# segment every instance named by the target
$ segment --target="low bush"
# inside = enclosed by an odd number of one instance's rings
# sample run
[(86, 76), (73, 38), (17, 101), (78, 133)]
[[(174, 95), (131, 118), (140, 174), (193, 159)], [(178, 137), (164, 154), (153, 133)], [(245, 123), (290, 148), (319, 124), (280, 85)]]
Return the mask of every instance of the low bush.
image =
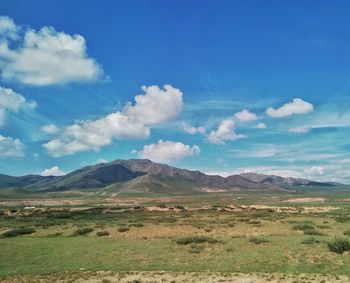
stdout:
[(111, 234), (107, 231), (98, 231), (96, 234), (98, 237), (108, 236)]
[(262, 237), (250, 237), (249, 240), (250, 243), (253, 243), (258, 245), (259, 244), (267, 243), (270, 241)]
[(121, 233), (129, 231), (129, 228), (125, 227), (120, 227), (119, 229), (118, 227), (118, 232), (123, 232)]
[(186, 245), (194, 243), (206, 243), (206, 242), (211, 244), (216, 243), (220, 242), (219, 241), (213, 238), (205, 236), (191, 236), (187, 237), (178, 238), (175, 243), (182, 245)]
[(330, 251), (340, 254), (342, 254), (347, 251), (350, 251), (350, 242), (347, 238), (343, 238), (337, 237), (327, 243)]
[(36, 232), (37, 231), (33, 228), (17, 228), (19, 229), (15, 229), (8, 231), (4, 232), (1, 236), (2, 237), (15, 237), (21, 235), (31, 234)]
[(86, 235), (92, 232), (94, 230), (91, 228), (80, 228), (82, 229), (78, 229), (71, 235), (74, 236), (81, 236)]
[(313, 237), (309, 237), (311, 238), (308, 238), (302, 241), (301, 243), (304, 244), (308, 245), (311, 244), (319, 243), (321, 242), (317, 239)]
[(246, 222), (248, 224), (257, 225), (261, 224), (261, 221), (253, 220)]
[(181, 209), (181, 210), (186, 208), (182, 207), (184, 206), (178, 205), (174, 207), (177, 209)]
[(306, 235), (310, 235), (311, 237), (311, 235), (316, 236), (323, 236), (325, 235), (321, 232), (315, 229), (306, 229), (308, 230), (304, 230), (304, 234)]
[(203, 246), (199, 245), (191, 245), (190, 248), (189, 252), (191, 253), (195, 253), (196, 254), (200, 253), (204, 250)]
[(294, 231), (295, 230), (299, 230), (302, 231), (314, 229), (314, 226), (306, 223), (300, 223), (293, 226)]

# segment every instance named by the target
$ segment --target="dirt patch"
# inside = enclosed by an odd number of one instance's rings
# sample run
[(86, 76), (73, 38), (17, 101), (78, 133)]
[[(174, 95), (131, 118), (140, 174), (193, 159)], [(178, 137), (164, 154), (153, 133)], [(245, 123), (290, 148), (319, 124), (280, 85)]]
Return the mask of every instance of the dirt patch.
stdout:
[(258, 205), (242, 205), (241, 207), (244, 209), (248, 209), (253, 210), (251, 209), (258, 210), (271, 210), (274, 212), (296, 213), (322, 213), (340, 209), (339, 207), (329, 206), (316, 207), (314, 206), (297, 207), (287, 206), (278, 206)]
[(173, 272), (165, 272), (161, 271), (157, 272), (110, 272), (106, 271), (92, 272), (76, 271), (78, 272), (66, 272), (48, 276), (41, 276), (29, 275), (10, 277), (4, 279), (0, 279), (0, 282), (6, 282), (10, 283), (19, 282), (35, 282), (44, 283), (48, 282), (61, 283), (66, 282), (89, 283), (112, 282), (128, 283), (129, 282), (151, 283), (190, 282), (205, 282), (212, 283), (220, 282), (243, 283), (275, 283), (310, 282), (323, 282), (327, 283), (336, 282), (342, 283), (349, 282), (349, 277), (343, 276), (336, 277), (332, 276), (315, 274), (302, 274), (298, 275), (288, 274), (264, 273), (254, 274), (230, 273), (200, 272), (183, 272), (179, 273)]
[(324, 198), (296, 198), (292, 199), (285, 200), (282, 202), (295, 203), (308, 203), (323, 202), (327, 200)]

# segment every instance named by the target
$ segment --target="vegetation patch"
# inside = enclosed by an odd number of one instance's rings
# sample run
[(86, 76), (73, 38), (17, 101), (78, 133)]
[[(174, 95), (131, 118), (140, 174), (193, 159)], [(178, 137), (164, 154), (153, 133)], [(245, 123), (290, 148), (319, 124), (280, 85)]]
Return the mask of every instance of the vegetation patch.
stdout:
[(130, 229), (126, 227), (120, 227), (119, 229), (118, 227), (118, 232), (124, 233), (125, 232), (129, 231)]
[(82, 229), (78, 229), (71, 235), (74, 236), (83, 236), (88, 234), (92, 232), (94, 230), (91, 228), (80, 228)]
[(211, 237), (205, 236), (191, 236), (187, 237), (178, 238), (175, 243), (182, 245), (186, 245), (194, 243), (198, 244), (199, 243), (206, 243), (206, 242), (211, 244), (218, 243), (219, 241)]
[(15, 229), (8, 231), (5, 232), (0, 236), (5, 238), (8, 237), (15, 237), (21, 235), (25, 235), (34, 233), (37, 231), (33, 228), (29, 228), (30, 227), (26, 228), (21, 228)]
[(350, 251), (350, 242), (347, 238), (343, 238), (337, 237), (327, 243), (330, 251), (340, 254), (342, 254), (345, 252)]
[(108, 236), (111, 234), (107, 231), (98, 231), (96, 234), (98, 237)]
[(316, 243), (320, 243), (321, 242), (317, 239), (313, 237), (309, 237), (311, 238), (308, 238), (302, 241), (301, 243), (305, 245), (316, 244)]
[(261, 237), (250, 237), (249, 240), (250, 243), (253, 243), (257, 245), (260, 244), (267, 243), (270, 241), (265, 238)]

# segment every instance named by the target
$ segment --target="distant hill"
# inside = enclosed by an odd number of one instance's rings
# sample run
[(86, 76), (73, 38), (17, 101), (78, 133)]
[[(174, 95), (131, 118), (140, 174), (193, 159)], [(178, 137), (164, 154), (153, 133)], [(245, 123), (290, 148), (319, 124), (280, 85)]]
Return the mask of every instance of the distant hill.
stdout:
[(319, 182), (306, 179), (298, 178), (287, 177), (285, 178), (279, 176), (273, 175), (267, 175), (250, 172), (251, 173), (243, 173), (239, 175), (243, 177), (254, 182), (257, 182), (261, 184), (273, 185), (284, 186), (294, 186), (315, 187), (334, 187), (342, 184), (331, 182)]
[(128, 160), (116, 160), (109, 163), (101, 163), (81, 168), (63, 176), (48, 176), (30, 175), (19, 177), (0, 175), (0, 188), (19, 188), (30, 191), (58, 191), (96, 189), (102, 189), (115, 192), (121, 194), (190, 194), (224, 192), (235, 191), (288, 191), (296, 189), (319, 188), (332, 188), (342, 185), (337, 183), (325, 182), (318, 182), (304, 179), (290, 178), (284, 178), (279, 176), (258, 174), (254, 173), (247, 173), (225, 177), (217, 175), (208, 175), (201, 172), (182, 169), (163, 164), (155, 163), (146, 159), (132, 159)]

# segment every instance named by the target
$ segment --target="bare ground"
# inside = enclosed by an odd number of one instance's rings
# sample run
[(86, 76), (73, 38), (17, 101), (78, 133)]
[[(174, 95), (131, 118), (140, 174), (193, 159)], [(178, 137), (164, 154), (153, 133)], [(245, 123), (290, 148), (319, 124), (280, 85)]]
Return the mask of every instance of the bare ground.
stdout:
[(258, 273), (254, 274), (232, 273), (198, 272), (161, 272), (108, 272), (106, 271), (92, 272), (77, 271), (79, 272), (68, 272), (51, 275), (43, 276), (26, 275), (22, 276), (9, 277), (5, 279), (0, 279), (0, 282), (6, 282), (10, 283), (19, 282), (35, 282), (44, 283), (51, 282), (55, 283), (72, 282), (83, 283), (81, 282), (92, 283), (107, 283), (111, 282), (132, 283), (164, 283), (187, 282), (204, 282), (213, 283), (219, 282), (242, 283), (285, 283), (308, 282), (312, 283), (317, 282), (330, 283), (337, 282), (342, 283), (349, 282), (349, 277), (343, 275), (338, 277), (339, 276), (312, 274), (301, 274), (297, 275), (289, 274)]

